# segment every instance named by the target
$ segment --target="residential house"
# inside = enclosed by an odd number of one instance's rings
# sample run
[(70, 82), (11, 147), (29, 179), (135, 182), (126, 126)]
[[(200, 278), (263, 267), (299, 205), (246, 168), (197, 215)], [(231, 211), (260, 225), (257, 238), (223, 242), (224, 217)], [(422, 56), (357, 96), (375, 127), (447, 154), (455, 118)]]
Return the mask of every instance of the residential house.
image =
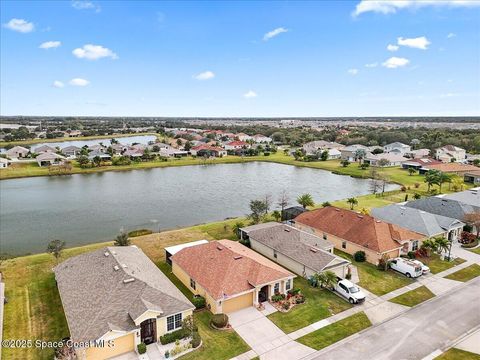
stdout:
[(40, 154), (46, 152), (56, 152), (57, 150), (57, 149), (51, 146), (47, 145), (43, 145), (38, 147), (37, 147), (33, 149), (34, 152)]
[(334, 244), (336, 248), (352, 255), (358, 251), (364, 251), (366, 255), (366, 260), (372, 264), (376, 264), (384, 257), (393, 258), (407, 253), (420, 244), (425, 237), (424, 235), (403, 228), (397, 225), (388, 223), (368, 215), (359, 214), (353, 211), (338, 208), (329, 206), (324, 208), (318, 209), (301, 214), (295, 220), (295, 226), (303, 230), (313, 233)]
[(307, 143), (303, 145), (303, 151), (304, 149), (306, 155), (314, 155), (325, 150), (327, 150), (334, 149), (338, 151), (339, 149), (344, 148), (344, 145), (334, 142), (330, 142), (322, 140), (318, 140), (320, 141), (312, 141)]
[(224, 149), (219, 147), (208, 145), (201, 145), (190, 148), (190, 153), (195, 156), (219, 157), (222, 157), (227, 155), (227, 151)]
[(251, 147), (249, 143), (242, 141), (232, 141), (225, 144), (225, 150), (231, 150), (244, 149), (248, 149)]
[(30, 150), (24, 147), (20, 146), (15, 146), (10, 149), (9, 148), (6, 152), (7, 157), (14, 159), (24, 158), (29, 154)]
[(439, 148), (435, 150), (436, 158), (439, 160), (445, 163), (456, 162), (462, 162), (464, 161), (466, 157), (466, 150), (453, 145), (446, 145), (444, 146)]
[(309, 211), (301, 206), (293, 206), (291, 207), (285, 208), (285, 209), (281, 211), (281, 220), (284, 221), (288, 221), (292, 220), (299, 215), (304, 212)]
[(392, 153), (397, 155), (404, 156), (412, 151), (410, 145), (407, 145), (400, 142), (394, 142), (384, 146), (383, 149), (384, 153)]
[(353, 145), (347, 146), (341, 149), (340, 148), (341, 155), (341, 159), (343, 160), (347, 160), (351, 162), (354, 162), (358, 160), (357, 155), (357, 151), (362, 150), (367, 154), (369, 152), (368, 147), (365, 146), (360, 144), (355, 144)]
[(251, 248), (261, 254), (291, 271), (306, 278), (325, 271), (331, 271), (340, 277), (345, 277), (347, 272), (347, 267), (350, 262), (333, 254), (333, 245), (329, 242), (315, 235), (285, 224), (271, 222), (262, 224), (254, 225), (240, 229), (241, 238), (249, 240)]
[(252, 137), (252, 139), (257, 143), (271, 143), (272, 141), (272, 139), (271, 138), (260, 134), (257, 134)]
[(89, 161), (90, 160), (93, 160), (94, 158), (98, 157), (102, 160), (100, 161), (109, 161), (111, 160), (111, 156), (109, 154), (99, 151), (91, 151), (88, 156)]
[[(371, 215), (376, 218), (402, 227), (424, 235), (427, 237), (443, 237), (451, 241), (455, 241), (459, 239), (462, 231), (465, 224), (457, 219), (430, 213), (414, 208), (404, 206), (401, 204), (395, 204), (372, 209)], [(412, 251), (418, 250), (418, 242), (412, 244)]]
[(41, 167), (43, 166), (58, 165), (63, 162), (66, 158), (65, 157), (54, 152), (45, 152), (40, 154), (35, 158), (39, 166)]
[(365, 156), (364, 163), (368, 163), (372, 166), (380, 166), (385, 167), (400, 166), (408, 159), (401, 155), (394, 152), (388, 153), (382, 153), (377, 155), (369, 153)]
[(105, 152), (106, 149), (105, 146), (99, 144), (96, 144), (89, 146), (88, 149), (89, 152), (93, 151), (98, 152)]
[(436, 170), (440, 171), (444, 173), (458, 175), (463, 177), (465, 173), (478, 170), (479, 168), (472, 165), (465, 164), (453, 162), (454, 163), (449, 163), (429, 164), (424, 166), (422, 173), (426, 172), (429, 170)]
[(80, 154), (81, 150), (83, 150), (79, 147), (75, 146), (71, 145), (73, 146), (68, 146), (61, 149), (62, 154), (63, 154), (67, 157), (75, 157)]
[(117, 144), (112, 144), (111, 147), (114, 153), (118, 155), (121, 154), (128, 149), (128, 146), (120, 143), (115, 143)]
[(82, 132), (79, 130), (67, 130), (66, 132), (66, 136), (71, 137), (78, 137), (82, 135)]
[(428, 158), (430, 155), (430, 150), (428, 149), (419, 149), (415, 150), (412, 150), (404, 155), (407, 157), (411, 157), (409, 158), (415, 159)]
[(252, 137), (251, 136), (244, 133), (238, 133), (237, 135), (236, 133), (236, 138), (237, 138), (241, 141), (247, 141), (252, 139)]
[(468, 183), (479, 184), (480, 184), (480, 168), (477, 170), (469, 171), (465, 173), (464, 174), (464, 182)]
[(475, 161), (480, 161), (480, 154), (468, 154), (467, 152), (466, 157), (466, 162), (469, 164), (474, 164)]
[(207, 244), (209, 240), (202, 239), (204, 240), (199, 240), (180, 244), (164, 248), (165, 252), (165, 260), (167, 264), (172, 265), (171, 257), (181, 250), (185, 248), (202, 244)]
[(10, 163), (11, 162), (7, 159), (3, 157), (0, 157), (0, 169), (3, 169), (8, 168), (8, 167)]
[(238, 242), (229, 240), (219, 240), (182, 249), (170, 258), (172, 263), (172, 271), (182, 283), (188, 287), (193, 293), (205, 297), (208, 309), (214, 313), (229, 313), (252, 306), (256, 306), (260, 303), (268, 300), (276, 293), (286, 294), (288, 290), (292, 289), (294, 274)]
[(194, 307), (190, 302), (142, 251), (135, 246), (107, 247), (67, 259), (53, 269), (72, 342), (100, 344), (102, 340), (111, 342), (112, 346), (76, 347), (77, 359), (107, 359), (124, 353), (136, 351), (138, 343), (148, 344), (158, 341), (161, 336), (181, 328), (183, 319), (191, 315)]
[(415, 170), (419, 171), (421, 175), (429, 170), (425, 167), (429, 165), (441, 164), (441, 162), (437, 160), (430, 158), (420, 158), (418, 159), (410, 159), (402, 163), (402, 168), (406, 169), (411, 168), (415, 169)]
[(130, 148), (125, 151), (124, 151), (122, 155), (128, 157), (132, 159), (139, 158), (140, 158), (143, 156), (144, 152), (142, 149), (139, 149), (131, 147)]
[(168, 147), (170, 148), (164, 148), (160, 149), (159, 155), (165, 157), (181, 157), (188, 156), (189, 152), (188, 151), (176, 149), (172, 147)]
[(455, 200), (465, 204), (480, 208), (480, 187), (475, 187), (477, 188), (472, 188), (464, 191), (448, 194), (440, 195), (436, 196), (441, 198)]

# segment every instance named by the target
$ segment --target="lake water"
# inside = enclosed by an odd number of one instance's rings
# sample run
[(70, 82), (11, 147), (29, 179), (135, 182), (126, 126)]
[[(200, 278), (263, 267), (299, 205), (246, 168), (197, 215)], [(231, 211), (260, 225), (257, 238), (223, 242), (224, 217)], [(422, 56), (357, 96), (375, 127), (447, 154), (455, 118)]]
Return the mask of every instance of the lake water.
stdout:
[[(271, 163), (257, 163), (205, 165), (161, 168), (120, 172), (109, 172), (58, 177), (42, 177), (6, 180), (0, 181), (0, 252), (15, 254), (44, 251), (48, 242), (53, 239), (65, 240), (68, 247), (113, 239), (123, 229), (128, 230), (147, 228), (157, 231), (244, 215), (248, 213), (250, 200), (271, 194), (275, 203), (283, 190), (287, 190), (292, 206), (300, 193), (311, 193), (316, 203), (335, 200), (369, 193), (368, 181), (334, 174), (322, 170)], [(389, 189), (394, 189), (397, 185), (389, 185)]]
[[(76, 146), (81, 148), (86, 145), (90, 146), (102, 143), (106, 146), (110, 145), (110, 138), (106, 139), (102, 139), (82, 140), (73, 140), (54, 142), (39, 143), (37, 144), (31, 145), (32, 151), (41, 146), (46, 145), (56, 148), (58, 146), (62, 148), (69, 146)], [(139, 136), (116, 137), (112, 136), (112, 138), (115, 138), (119, 143), (127, 145), (134, 143), (148, 144), (151, 141), (156, 141), (156, 136), (152, 135), (137, 135)]]

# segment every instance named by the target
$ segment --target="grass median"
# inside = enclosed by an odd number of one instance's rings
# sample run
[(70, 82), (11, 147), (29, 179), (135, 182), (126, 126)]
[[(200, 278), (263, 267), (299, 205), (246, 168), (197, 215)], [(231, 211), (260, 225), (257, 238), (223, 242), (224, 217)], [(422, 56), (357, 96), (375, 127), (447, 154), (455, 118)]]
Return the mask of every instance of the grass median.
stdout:
[(468, 281), (476, 277), (480, 276), (480, 265), (477, 264), (473, 264), (471, 265), (451, 274), (445, 277), (447, 279), (464, 282)]
[(394, 298), (390, 299), (391, 302), (406, 306), (411, 307), (415, 306), (425, 301), (434, 297), (435, 296), (426, 286), (423, 286), (407, 292)]

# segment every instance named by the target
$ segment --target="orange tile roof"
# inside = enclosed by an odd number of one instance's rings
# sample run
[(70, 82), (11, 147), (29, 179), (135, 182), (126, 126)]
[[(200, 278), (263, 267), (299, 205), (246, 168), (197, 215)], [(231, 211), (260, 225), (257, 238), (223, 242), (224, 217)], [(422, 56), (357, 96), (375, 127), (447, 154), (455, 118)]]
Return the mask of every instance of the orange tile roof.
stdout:
[(257, 286), (274, 282), (295, 275), (280, 266), (241, 244), (230, 240), (219, 240), (183, 249), (171, 257), (172, 262), (176, 264), (201, 286), (216, 300), (221, 300), (252, 289)]
[(425, 168), (433, 170), (438, 170), (444, 172), (459, 172), (474, 171), (480, 169), (474, 165), (470, 165), (458, 163), (442, 163), (440, 164), (435, 164), (424, 166)]
[(402, 242), (410, 240), (417, 240), (425, 238), (425, 236), (398, 226), (384, 222), (367, 215), (359, 214), (353, 211), (332, 207), (327, 207), (303, 213), (295, 218), (295, 222), (301, 223), (327, 233), (369, 249), (381, 253), (400, 248)]

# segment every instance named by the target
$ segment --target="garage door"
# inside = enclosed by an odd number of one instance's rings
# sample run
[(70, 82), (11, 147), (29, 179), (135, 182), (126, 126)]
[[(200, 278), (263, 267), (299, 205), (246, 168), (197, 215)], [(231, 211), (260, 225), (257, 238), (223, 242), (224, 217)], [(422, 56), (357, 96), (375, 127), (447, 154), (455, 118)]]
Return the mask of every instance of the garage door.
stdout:
[(114, 339), (114, 347), (109, 348), (107, 345), (103, 348), (98, 347), (92, 348), (88, 348), (86, 354), (86, 360), (102, 360), (110, 358), (127, 352), (134, 351), (134, 334), (129, 334), (124, 336)]
[(223, 312), (225, 313), (229, 313), (248, 307), (253, 305), (253, 292), (251, 292), (228, 300), (227, 300), (223, 302)]

